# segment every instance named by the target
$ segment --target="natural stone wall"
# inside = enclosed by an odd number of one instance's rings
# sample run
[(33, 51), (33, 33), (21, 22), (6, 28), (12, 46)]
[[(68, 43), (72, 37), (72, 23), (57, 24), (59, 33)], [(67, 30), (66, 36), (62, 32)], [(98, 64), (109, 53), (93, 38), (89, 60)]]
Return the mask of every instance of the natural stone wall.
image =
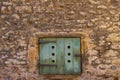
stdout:
[[(112, 80), (120, 80), (120, 1), (118, 0), (0, 0), (0, 80), (59, 80)], [(39, 74), (39, 67), (38, 62), (39, 58), (38, 45), (38, 38), (46, 36), (63, 36), (66, 34), (76, 36), (83, 36), (83, 43), (85, 43), (82, 63), (83, 67), (83, 71), (81, 75), (59, 75), (53, 76), (49, 75), (45, 76)]]

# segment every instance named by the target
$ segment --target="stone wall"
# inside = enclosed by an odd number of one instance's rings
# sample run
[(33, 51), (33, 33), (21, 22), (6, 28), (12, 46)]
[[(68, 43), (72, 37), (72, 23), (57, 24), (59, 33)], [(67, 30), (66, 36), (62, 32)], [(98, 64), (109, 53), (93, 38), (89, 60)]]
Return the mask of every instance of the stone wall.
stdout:
[[(0, 0), (0, 80), (120, 80), (120, 1), (118, 0)], [(39, 67), (38, 63), (39, 59), (38, 44), (38, 39), (41, 37), (47, 37), (52, 36), (56, 37), (61, 36), (66, 36), (71, 36), (69, 35), (75, 36), (82, 37), (83, 41), (83, 51), (82, 55), (83, 55), (82, 59), (83, 71), (81, 75), (40, 75), (39, 72)]]

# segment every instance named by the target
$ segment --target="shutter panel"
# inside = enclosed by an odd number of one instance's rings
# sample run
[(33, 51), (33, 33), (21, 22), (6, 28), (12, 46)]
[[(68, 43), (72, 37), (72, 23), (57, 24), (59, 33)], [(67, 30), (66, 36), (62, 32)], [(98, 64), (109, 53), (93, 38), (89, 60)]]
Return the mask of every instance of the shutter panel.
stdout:
[(80, 38), (43, 38), (41, 39), (40, 40), (40, 74), (80, 74), (81, 72), (81, 46), (80, 47), (81, 43)]
[[(42, 66), (40, 67), (40, 72), (41, 74), (49, 74), (49, 66), (46, 66), (47, 64), (49, 64), (50, 60), (49, 58), (50, 55), (49, 54), (50, 54), (50, 44), (49, 43), (46, 43), (46, 44), (40, 44), (40, 65)], [(44, 42), (45, 40), (49, 40), (49, 38), (42, 39)], [(46, 65), (45, 65), (46, 64)]]
[(81, 55), (80, 57), (81, 53), (81, 52), (80, 48), (81, 50), (80, 44), (80, 38), (74, 38), (73, 41), (73, 47), (74, 45), (73, 50), (74, 59), (73, 57), (74, 66), (73, 70), (74, 68), (74, 74), (80, 74), (81, 72)]
[(65, 69), (64, 66), (65, 62), (63, 61), (65, 61), (64, 56), (65, 56), (64, 47), (64, 38), (57, 38), (57, 67), (58, 73), (56, 74), (64, 74)]
[(73, 72), (73, 48), (72, 50), (73, 46), (72, 43), (72, 38), (65, 38), (65, 74), (72, 74)]

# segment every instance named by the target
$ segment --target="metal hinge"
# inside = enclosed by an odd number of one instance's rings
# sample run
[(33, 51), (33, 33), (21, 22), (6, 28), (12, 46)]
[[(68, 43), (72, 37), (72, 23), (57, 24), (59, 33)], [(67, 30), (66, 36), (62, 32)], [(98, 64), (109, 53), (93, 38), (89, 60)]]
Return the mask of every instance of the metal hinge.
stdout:
[(82, 57), (82, 54), (78, 53), (80, 54), (75, 54), (74, 57)]

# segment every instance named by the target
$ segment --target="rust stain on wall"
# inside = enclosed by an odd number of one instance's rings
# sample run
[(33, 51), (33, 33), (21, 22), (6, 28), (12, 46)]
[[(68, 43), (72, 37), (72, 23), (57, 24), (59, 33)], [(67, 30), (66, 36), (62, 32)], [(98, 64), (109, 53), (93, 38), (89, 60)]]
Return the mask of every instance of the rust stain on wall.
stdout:
[(35, 49), (31, 49), (29, 52), (29, 57), (30, 61), (34, 61), (35, 57)]

